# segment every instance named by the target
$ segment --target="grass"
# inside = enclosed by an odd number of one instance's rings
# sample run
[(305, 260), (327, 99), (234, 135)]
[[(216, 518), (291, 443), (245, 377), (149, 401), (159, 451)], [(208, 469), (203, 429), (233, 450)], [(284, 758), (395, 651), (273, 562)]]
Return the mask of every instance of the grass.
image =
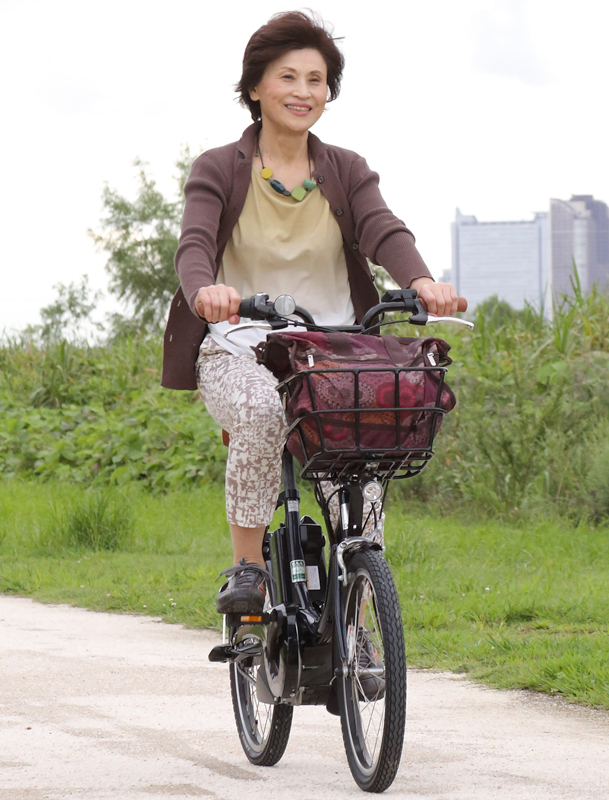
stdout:
[(498, 687), (533, 689), (557, 694), (594, 706), (609, 708), (609, 603), (605, 594), (609, 572), (609, 530), (545, 522), (534, 525), (474, 524), (456, 520), (418, 519), (392, 526), (388, 539), (388, 555), (400, 592), (410, 661), (418, 666), (450, 669)]
[[(606, 591), (609, 575), (609, 530), (603, 527), (573, 526), (558, 522), (525, 523), (473, 522), (455, 517), (433, 518), (419, 509), (410, 514), (396, 502), (388, 511), (387, 556), (399, 587), (409, 659), (412, 666), (452, 670), (497, 687), (532, 689), (552, 693), (592, 706), (609, 708), (609, 602)], [(138, 489), (107, 489), (103, 495), (74, 485), (9, 481), (0, 484), (0, 593), (28, 596), (44, 602), (63, 602), (99, 610), (152, 615), (190, 626), (218, 628), (220, 621), (214, 606), (218, 573), (230, 563), (230, 548), (221, 490), (212, 484), (193, 491), (154, 497)], [(315, 514), (312, 498), (305, 494), (302, 511)], [(80, 538), (67, 534), (80, 519)], [(104, 534), (90, 537), (95, 522)]]

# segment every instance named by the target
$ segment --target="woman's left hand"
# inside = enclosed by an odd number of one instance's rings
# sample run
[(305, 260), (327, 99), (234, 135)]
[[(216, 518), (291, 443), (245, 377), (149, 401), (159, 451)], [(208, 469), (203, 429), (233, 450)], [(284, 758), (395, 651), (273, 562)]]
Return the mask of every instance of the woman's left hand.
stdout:
[(416, 289), (418, 293), (418, 296), (426, 310), (431, 314), (437, 316), (452, 316), (458, 311), (465, 311), (467, 308), (467, 302), (464, 298), (460, 298), (457, 293), (455, 287), (448, 283), (434, 282), (432, 279), (423, 277), (416, 279), (411, 283), (409, 288)]

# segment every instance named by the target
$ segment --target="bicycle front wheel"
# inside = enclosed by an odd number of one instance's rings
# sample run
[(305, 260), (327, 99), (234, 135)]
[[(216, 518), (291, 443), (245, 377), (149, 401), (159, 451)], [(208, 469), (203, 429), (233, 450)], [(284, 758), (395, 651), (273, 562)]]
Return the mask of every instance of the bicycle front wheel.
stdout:
[[(365, 791), (381, 793), (392, 784), (399, 766), (403, 745), (406, 709), (406, 663), (402, 622), (397, 592), (389, 567), (378, 550), (355, 553), (348, 565), (348, 581), (342, 592), (343, 623), (347, 647), (346, 673), (338, 681), (338, 695), (343, 737), (350, 768), (356, 783)], [(341, 663), (337, 653), (336, 664)]]
[(259, 657), (231, 663), (230, 672), (231, 692), (236, 723), (241, 743), (247, 758), (254, 764), (261, 766), (272, 766), (278, 762), (284, 754), (290, 734), (293, 708), (287, 705), (279, 705), (263, 702), (259, 699), (257, 689), (257, 674), (259, 669), (264, 669), (264, 665), (260, 663), (263, 658)]

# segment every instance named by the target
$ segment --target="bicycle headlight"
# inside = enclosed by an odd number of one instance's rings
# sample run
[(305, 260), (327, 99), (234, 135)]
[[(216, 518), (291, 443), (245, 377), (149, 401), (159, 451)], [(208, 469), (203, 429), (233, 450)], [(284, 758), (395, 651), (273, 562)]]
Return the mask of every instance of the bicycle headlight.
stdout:
[(369, 502), (373, 503), (379, 501), (383, 494), (383, 488), (380, 482), (374, 480), (364, 484), (362, 491), (364, 499)]

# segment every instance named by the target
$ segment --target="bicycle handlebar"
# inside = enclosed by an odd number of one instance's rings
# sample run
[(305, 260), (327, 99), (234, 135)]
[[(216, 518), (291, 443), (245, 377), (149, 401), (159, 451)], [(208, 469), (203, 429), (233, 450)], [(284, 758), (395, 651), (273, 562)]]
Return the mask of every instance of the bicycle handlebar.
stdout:
[[(428, 314), (414, 289), (388, 290), (383, 296), (381, 302), (367, 311), (359, 324), (337, 329), (364, 332), (377, 326), (381, 316), (388, 312), (395, 311), (406, 313), (411, 315), (407, 321), (415, 325), (425, 325), (440, 322), (454, 322), (473, 328), (473, 323), (456, 317), (438, 317)], [(259, 293), (252, 297), (243, 299), (239, 307), (239, 316), (258, 321), (279, 321), (291, 315), (299, 315), (306, 325), (324, 329), (331, 326), (318, 326), (310, 313), (297, 305), (289, 295), (281, 295), (273, 303), (265, 293)], [(459, 298), (458, 310), (463, 311), (467, 310), (467, 301), (463, 298)]]

